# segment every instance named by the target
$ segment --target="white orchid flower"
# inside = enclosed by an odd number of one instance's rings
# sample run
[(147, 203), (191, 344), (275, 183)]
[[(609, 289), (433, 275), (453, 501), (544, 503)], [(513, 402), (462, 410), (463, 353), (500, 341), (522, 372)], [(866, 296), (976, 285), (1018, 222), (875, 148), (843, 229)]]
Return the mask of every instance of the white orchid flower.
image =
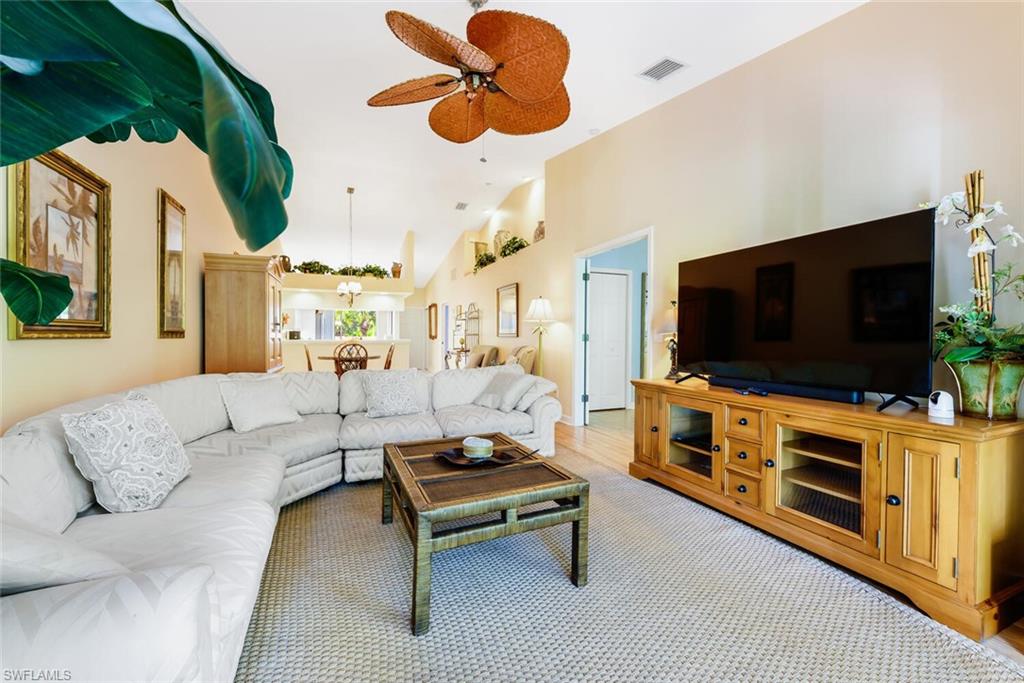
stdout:
[(942, 221), (943, 225), (948, 225), (949, 219), (952, 214), (956, 209), (953, 198), (953, 195), (947, 195), (941, 198), (936, 208), (936, 222)]
[(964, 304), (957, 303), (939, 307), (939, 311), (948, 315), (950, 315), (956, 318), (963, 316), (968, 311), (968, 307)]
[(997, 201), (993, 204), (989, 205), (984, 205), (982, 208), (989, 209), (996, 215), (1000, 215), (1004, 216), (1007, 215), (1004, 209), (1004, 205), (1001, 201)]
[(1005, 225), (1002, 230), (1004, 234), (1004, 239), (1008, 241), (1012, 247), (1017, 247), (1024, 244), (1024, 237), (1011, 225)]
[(978, 253), (990, 253), (996, 250), (996, 246), (986, 234), (982, 233), (978, 238), (973, 241), (967, 253), (968, 257), (973, 259)]
[(984, 211), (979, 211), (971, 220), (963, 226), (964, 232), (970, 232), (976, 229), (983, 229), (984, 225), (993, 221), (993, 219), (989, 218)]

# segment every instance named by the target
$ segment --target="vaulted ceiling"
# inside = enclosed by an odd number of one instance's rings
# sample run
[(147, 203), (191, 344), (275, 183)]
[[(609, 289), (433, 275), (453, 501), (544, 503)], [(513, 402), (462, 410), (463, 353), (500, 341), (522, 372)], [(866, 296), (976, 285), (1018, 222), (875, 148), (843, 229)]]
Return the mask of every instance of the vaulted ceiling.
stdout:
[[(467, 2), (224, 2), (197, 0), (184, 3), (234, 57), (273, 94), (280, 140), (292, 156), (295, 167), (294, 191), (287, 204), (291, 224), (281, 240), (294, 263), (311, 258), (337, 265), (348, 262), (346, 186), (355, 186), (355, 262), (388, 264), (397, 257), (405, 230), (416, 231), (416, 280), (420, 286), (427, 281), (460, 233), (480, 226), (485, 211), (496, 206), (517, 183), (543, 174), (545, 160), (832, 19), (861, 4), (859, 0), (848, 2), (506, 2), (491, 0), (485, 8), (517, 11), (541, 17), (557, 25), (569, 38), (572, 54), (565, 81), (572, 101), (572, 114), (563, 126), (551, 132), (520, 138), (488, 132), (483, 140), (457, 146), (438, 137), (426, 125), (431, 103), (381, 109), (368, 108), (365, 101), (376, 92), (399, 81), (446, 70), (402, 45), (385, 25), (384, 14), (389, 9), (404, 10), (462, 37), (472, 10)], [(658, 83), (637, 75), (665, 57), (687, 65)], [(455, 211), (457, 202), (467, 202), (466, 211)]]

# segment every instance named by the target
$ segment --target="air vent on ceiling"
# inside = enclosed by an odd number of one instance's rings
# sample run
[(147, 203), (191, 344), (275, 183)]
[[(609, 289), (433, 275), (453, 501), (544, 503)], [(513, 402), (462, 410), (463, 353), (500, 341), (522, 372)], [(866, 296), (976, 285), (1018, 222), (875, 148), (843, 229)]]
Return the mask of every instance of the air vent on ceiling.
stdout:
[(458, 202), (455, 206), (455, 210), (459, 211), (463, 211), (467, 209), (468, 205), (468, 203), (464, 202)]
[(669, 58), (665, 58), (658, 62), (639, 74), (640, 77), (657, 82), (662, 80), (686, 66), (682, 63)]

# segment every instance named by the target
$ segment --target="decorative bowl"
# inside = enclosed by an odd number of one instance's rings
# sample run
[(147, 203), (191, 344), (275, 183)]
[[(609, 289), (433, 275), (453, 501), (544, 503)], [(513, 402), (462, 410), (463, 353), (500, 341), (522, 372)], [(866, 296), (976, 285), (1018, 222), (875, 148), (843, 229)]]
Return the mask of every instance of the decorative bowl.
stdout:
[(491, 457), (493, 453), (493, 442), (487, 439), (483, 439), (478, 437), (468, 437), (462, 441), (463, 451), (463, 455), (469, 458), (482, 459)]

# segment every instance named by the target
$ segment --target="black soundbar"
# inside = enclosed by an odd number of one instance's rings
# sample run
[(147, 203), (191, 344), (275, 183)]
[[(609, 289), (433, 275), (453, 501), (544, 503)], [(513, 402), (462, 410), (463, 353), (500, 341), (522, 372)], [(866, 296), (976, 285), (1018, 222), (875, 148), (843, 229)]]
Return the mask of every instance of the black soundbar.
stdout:
[(862, 404), (865, 399), (864, 392), (860, 390), (839, 389), (798, 385), (767, 381), (759, 381), (712, 376), (708, 381), (711, 386), (723, 387), (737, 389), (745, 389), (752, 388), (768, 392), (772, 394), (778, 394), (855, 404)]

